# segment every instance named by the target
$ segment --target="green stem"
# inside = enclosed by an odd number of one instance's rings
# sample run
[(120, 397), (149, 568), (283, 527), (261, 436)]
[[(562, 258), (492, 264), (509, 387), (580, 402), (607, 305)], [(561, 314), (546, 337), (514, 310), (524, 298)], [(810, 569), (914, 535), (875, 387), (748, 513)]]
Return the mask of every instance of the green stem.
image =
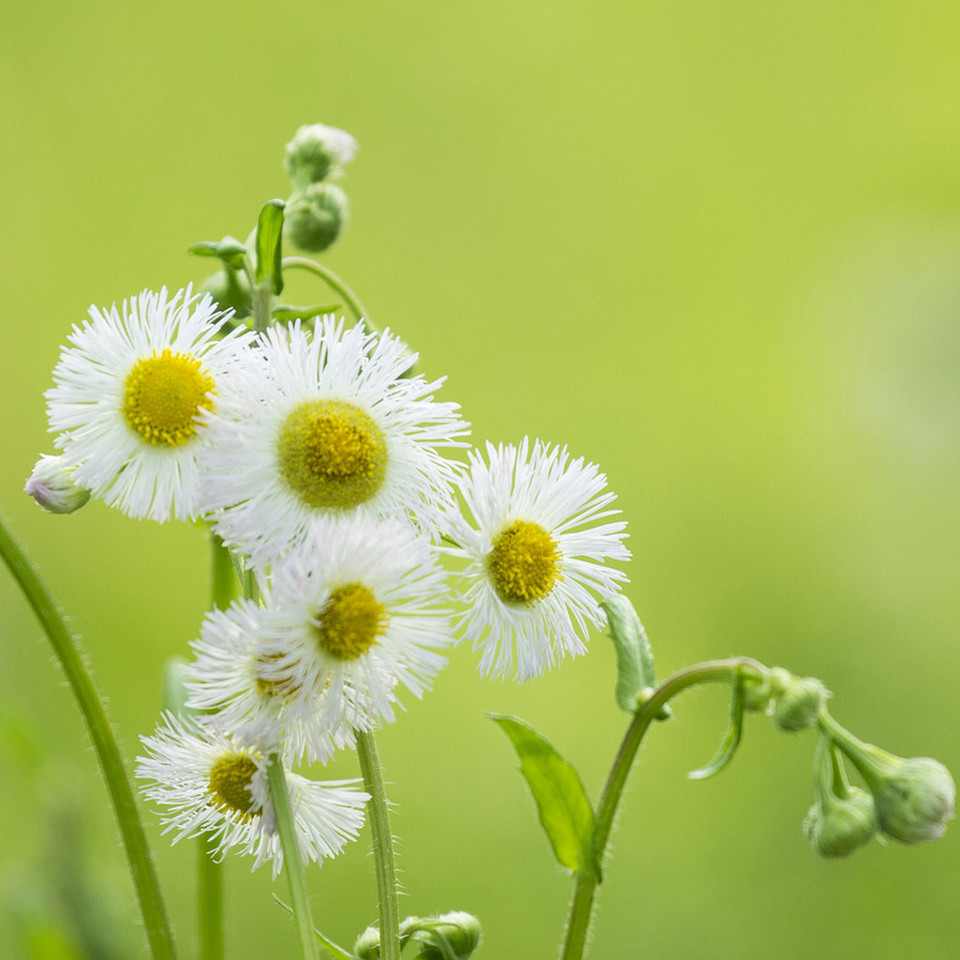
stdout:
[[(196, 841), (198, 853), (197, 870), (197, 889), (200, 954), (201, 960), (224, 960), (224, 940), (223, 865), (212, 857), (216, 847), (207, 836), (201, 836)], [(231, 554), (219, 536), (211, 532), (211, 593), (213, 606), (217, 609), (226, 609), (238, 593), (240, 586)]]
[(120, 748), (106, 714), (105, 708), (78, 648), (77, 639), (71, 634), (50, 592), (34, 567), (4, 524), (0, 520), (0, 553), (40, 622), (56, 653), (83, 715), (97, 754), (118, 823), (140, 906), (153, 960), (175, 960), (176, 951), (160, 888)]
[[(760, 677), (767, 672), (763, 665), (748, 657), (700, 663), (678, 672), (659, 685), (633, 717), (615, 758), (597, 808), (594, 833), (594, 846), (597, 862), (602, 861), (619, 803), (638, 749), (647, 731), (662, 709), (672, 698), (692, 686), (709, 682), (734, 682), (738, 677), (753, 673)], [(581, 960), (584, 954), (598, 879), (593, 871), (584, 871), (578, 874), (568, 917), (567, 929), (561, 960)]]
[(368, 816), (371, 828), (373, 850), (377, 879), (380, 925), (380, 960), (400, 960), (399, 915), (397, 896), (398, 889), (393, 842), (381, 766), (375, 741), (372, 731), (358, 731), (356, 739), (358, 755), (365, 787), (371, 798), (368, 804)]
[(201, 960), (221, 960), (224, 956), (223, 890), (223, 865), (212, 858), (217, 846), (206, 836), (201, 836), (196, 840), (198, 859), (198, 896), (200, 955)]
[(284, 268), (291, 267), (306, 270), (322, 278), (327, 284), (332, 289), (345, 300), (357, 321), (363, 321), (372, 334), (377, 332), (369, 320), (369, 315), (352, 289), (332, 271), (320, 264), (308, 258), (300, 257), (286, 257), (281, 261)]
[(284, 866), (290, 886), (291, 900), (303, 960), (318, 960), (317, 946), (306, 883), (304, 865), (297, 842), (294, 818), (282, 762), (278, 753), (272, 753), (268, 761), (268, 777), (272, 802), (282, 849)]

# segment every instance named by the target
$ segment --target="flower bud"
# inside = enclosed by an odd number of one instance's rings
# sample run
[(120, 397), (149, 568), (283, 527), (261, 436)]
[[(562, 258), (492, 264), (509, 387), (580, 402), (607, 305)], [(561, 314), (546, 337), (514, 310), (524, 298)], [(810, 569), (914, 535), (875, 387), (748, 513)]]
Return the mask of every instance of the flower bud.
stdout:
[(60, 514), (72, 513), (86, 504), (90, 496), (90, 491), (76, 485), (73, 481), (74, 468), (68, 465), (62, 455), (41, 455), (25, 485), (24, 491), (50, 512)]
[(334, 184), (315, 183), (291, 198), (285, 209), (284, 232), (290, 241), (301, 249), (313, 252), (320, 252), (328, 248), (339, 237), (348, 215), (347, 197), (343, 190)]
[(244, 273), (225, 267), (210, 276), (201, 284), (199, 290), (200, 294), (209, 294), (218, 306), (220, 311), (232, 310), (235, 318), (243, 318), (249, 316), (252, 310), (252, 301), (248, 279)]
[(352, 160), (357, 148), (356, 142), (352, 136), (344, 131), (321, 124), (301, 126), (292, 140), (287, 144), (284, 164), (296, 188), (341, 175), (344, 166)]
[(380, 953), (380, 942), (379, 931), (377, 927), (371, 926), (365, 929), (356, 940), (353, 951), (358, 960), (378, 960)]
[(401, 926), (401, 939), (409, 937), (417, 942), (419, 950), (418, 960), (467, 960), (480, 944), (481, 930), (479, 920), (464, 911), (455, 911), (433, 918), (408, 918)]
[(823, 684), (815, 678), (799, 678), (791, 676), (780, 695), (776, 698), (773, 709), (773, 723), (783, 731), (794, 732), (816, 725), (821, 710), (829, 694)]
[(867, 792), (855, 787), (849, 787), (846, 798), (833, 797), (826, 803), (817, 802), (811, 807), (803, 824), (803, 832), (819, 855), (829, 858), (836, 858), (848, 856), (861, 846), (870, 841), (877, 832), (877, 824), (873, 799)]

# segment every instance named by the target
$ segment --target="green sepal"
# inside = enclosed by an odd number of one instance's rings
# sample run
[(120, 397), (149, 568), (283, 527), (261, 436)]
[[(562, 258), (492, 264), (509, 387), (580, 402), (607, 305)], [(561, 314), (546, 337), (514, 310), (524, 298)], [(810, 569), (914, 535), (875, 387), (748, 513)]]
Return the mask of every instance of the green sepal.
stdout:
[(220, 242), (211, 241), (195, 243), (188, 248), (188, 252), (194, 255), (204, 257), (214, 257), (220, 259), (232, 270), (242, 270), (247, 252), (243, 244), (231, 236), (225, 236)]
[(265, 282), (269, 284), (274, 295), (279, 295), (283, 289), (283, 282), (281, 265), (282, 255), (282, 237), (285, 205), (282, 200), (274, 199), (266, 203), (260, 212), (256, 234), (256, 256), (255, 279), (258, 286)]
[(513, 744), (521, 763), (521, 770), (536, 803), (539, 819), (559, 863), (574, 872), (600, 879), (601, 875), (593, 844), (594, 814), (581, 780), (574, 767), (556, 751), (554, 747), (528, 724), (520, 719), (506, 715), (488, 714), (489, 718), (499, 724)]
[(331, 304), (315, 306), (298, 306), (281, 304), (274, 307), (271, 312), (274, 319), (283, 322), (289, 322), (295, 320), (309, 320), (327, 314), (334, 313), (342, 308), (342, 304)]
[(709, 763), (703, 767), (688, 773), (689, 779), (706, 779), (720, 772), (732, 759), (740, 743), (742, 736), (744, 712), (744, 684), (742, 676), (738, 676), (733, 686), (730, 713), (730, 721), (723, 739), (716, 753)]
[[(617, 655), (617, 672), (616, 699), (619, 707), (632, 715), (638, 711), (656, 685), (652, 649), (644, 629), (631, 602), (620, 593), (602, 598), (600, 605), (606, 614), (611, 638)], [(670, 714), (669, 707), (665, 706), (657, 715), (657, 719), (666, 719)]]

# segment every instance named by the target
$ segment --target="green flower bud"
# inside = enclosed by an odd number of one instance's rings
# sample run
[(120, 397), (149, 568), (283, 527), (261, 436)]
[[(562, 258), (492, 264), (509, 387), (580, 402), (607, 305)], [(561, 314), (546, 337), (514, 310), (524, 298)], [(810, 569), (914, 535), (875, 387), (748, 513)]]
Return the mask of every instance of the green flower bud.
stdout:
[(291, 198), (285, 209), (284, 234), (293, 244), (301, 249), (313, 252), (320, 252), (328, 248), (339, 237), (348, 216), (348, 204), (346, 195), (342, 189), (333, 184), (314, 183)]
[(872, 839), (877, 831), (877, 826), (873, 799), (867, 792), (855, 787), (850, 787), (846, 799), (835, 798), (827, 804), (814, 803), (803, 824), (803, 831), (818, 854), (828, 858), (838, 858), (847, 856)]
[(882, 762), (874, 761), (869, 774), (863, 767), (858, 767), (873, 792), (880, 829), (891, 838), (907, 844), (931, 841), (940, 837), (945, 831), (947, 823), (954, 816), (955, 784), (949, 772), (942, 764), (931, 758), (901, 759), (888, 754)]
[(74, 467), (68, 466), (63, 457), (59, 455), (41, 455), (25, 485), (24, 491), (49, 512), (60, 514), (69, 514), (83, 507), (89, 499), (90, 491), (75, 484), (73, 480)]
[(848, 784), (841, 759), (828, 734), (820, 737), (814, 761), (815, 804), (811, 807), (803, 824), (803, 831), (813, 847), (822, 857), (835, 858), (848, 856), (875, 836), (878, 830), (873, 799), (867, 792)]
[(815, 678), (798, 678), (791, 675), (783, 690), (776, 699), (773, 708), (773, 722), (779, 729), (790, 732), (795, 732), (816, 725), (821, 710), (828, 696), (828, 692), (822, 683)]
[(227, 266), (208, 277), (199, 288), (199, 292), (209, 294), (221, 310), (232, 310), (236, 318), (243, 318), (249, 316), (252, 310), (252, 303), (249, 282), (246, 276), (243, 272), (232, 270)]
[(455, 911), (433, 918), (407, 918), (401, 925), (401, 940), (408, 938), (417, 942), (419, 950), (418, 960), (467, 960), (480, 944), (481, 930), (479, 920), (464, 911)]
[(357, 148), (356, 142), (352, 136), (344, 131), (321, 124), (301, 126), (294, 137), (286, 146), (285, 167), (294, 184), (298, 188), (333, 177), (340, 176), (345, 165), (352, 160)]
[(360, 960), (378, 960), (380, 953), (380, 942), (379, 931), (377, 927), (370, 926), (363, 931), (355, 943), (353, 953)]

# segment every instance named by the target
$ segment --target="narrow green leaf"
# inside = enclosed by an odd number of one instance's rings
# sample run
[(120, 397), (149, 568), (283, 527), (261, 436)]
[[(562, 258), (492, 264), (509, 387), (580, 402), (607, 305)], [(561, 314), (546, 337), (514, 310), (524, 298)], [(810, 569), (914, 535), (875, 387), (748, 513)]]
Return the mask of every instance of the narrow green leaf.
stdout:
[(594, 814), (579, 776), (573, 766), (558, 753), (550, 743), (525, 722), (511, 716), (488, 714), (504, 731), (511, 741), (521, 762), (521, 770), (536, 803), (539, 819), (559, 863), (572, 871), (591, 874), (599, 879), (599, 871), (593, 848)]
[[(636, 712), (656, 685), (652, 648), (642, 625), (631, 602), (621, 594), (606, 596), (600, 601), (600, 605), (607, 615), (611, 638), (614, 644), (617, 657), (617, 671), (616, 700), (621, 709), (631, 714)], [(658, 715), (657, 719), (666, 719), (670, 714), (669, 707), (665, 706)]]
[(284, 218), (284, 202), (280, 200), (271, 200), (264, 205), (259, 215), (256, 239), (256, 258), (255, 277), (258, 285), (266, 281), (275, 295), (279, 295), (283, 288), (283, 283), (281, 263), (282, 257), (282, 233)]
[(243, 268), (243, 264), (246, 253), (246, 249), (240, 241), (230, 236), (226, 236), (219, 242), (206, 241), (193, 244), (188, 248), (188, 252), (197, 256), (218, 258), (233, 270), (239, 270)]
[(271, 310), (272, 317), (282, 322), (287, 322), (298, 319), (307, 320), (336, 312), (341, 308), (341, 304), (332, 304), (313, 306), (298, 306), (283, 304), (279, 304)]
[(738, 677), (733, 686), (731, 702), (730, 721), (725, 735), (715, 755), (707, 765), (703, 767), (688, 773), (688, 777), (692, 779), (705, 779), (714, 775), (722, 770), (732, 759), (741, 740), (742, 735), (744, 711), (744, 686), (742, 677)]

